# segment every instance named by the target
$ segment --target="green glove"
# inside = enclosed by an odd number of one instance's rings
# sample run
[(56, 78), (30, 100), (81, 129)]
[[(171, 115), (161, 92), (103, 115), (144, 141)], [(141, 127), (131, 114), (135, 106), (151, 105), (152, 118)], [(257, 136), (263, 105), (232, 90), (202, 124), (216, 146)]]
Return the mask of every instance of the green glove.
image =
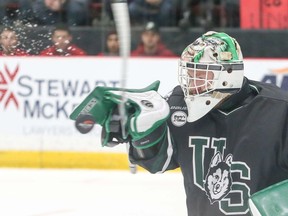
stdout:
[[(118, 109), (119, 105), (123, 103), (122, 98), (123, 94), (125, 102), (124, 108), (128, 118), (129, 116), (134, 114), (135, 110), (139, 110), (138, 109), (137, 105), (130, 100), (126, 98), (125, 94), (132, 93), (139, 94), (151, 91), (155, 92), (159, 89), (160, 82), (156, 81), (149, 86), (143, 89), (124, 89), (108, 87), (96, 87), (84, 100), (81, 104), (77, 106), (70, 116), (71, 119), (76, 121), (76, 128), (82, 133), (87, 133), (92, 130), (94, 124), (98, 124), (102, 126), (102, 145), (105, 146), (109, 144), (115, 138), (119, 141), (123, 142), (127, 140), (128, 137), (121, 137), (122, 130), (120, 122), (122, 120), (119, 114)], [(128, 122), (125, 126), (125, 130), (128, 130)]]
[(106, 99), (105, 95), (107, 91), (116, 89), (117, 88), (101, 87), (96, 87), (74, 110), (69, 117), (71, 118), (69, 119), (75, 120), (81, 115), (91, 115), (94, 120), (95, 120), (98, 125), (99, 123), (102, 127), (103, 126), (110, 112), (115, 108), (116, 104), (110, 100)]
[(157, 144), (164, 135), (167, 128), (166, 123), (170, 111), (168, 103), (154, 89), (147, 89), (143, 90), (128, 90), (124, 92), (126, 93), (121, 95), (121, 92), (112, 90), (107, 92), (107, 98), (109, 98), (117, 104), (121, 103), (122, 97), (123, 95), (125, 102), (125, 106), (129, 117), (128, 122), (128, 132), (132, 139), (132, 144), (135, 148), (140, 149), (145, 149)]
[(252, 195), (249, 199), (249, 205), (250, 211), (253, 216), (287, 216), (288, 214), (288, 180), (286, 180), (279, 183), (275, 184), (256, 193)]

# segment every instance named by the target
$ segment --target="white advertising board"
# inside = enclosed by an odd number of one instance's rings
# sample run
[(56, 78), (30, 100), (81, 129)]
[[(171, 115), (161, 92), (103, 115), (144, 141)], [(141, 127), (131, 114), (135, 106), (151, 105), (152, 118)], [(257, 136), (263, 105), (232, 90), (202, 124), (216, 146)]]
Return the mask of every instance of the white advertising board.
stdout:
[[(35, 150), (48, 151), (52, 150), (61, 151), (116, 151), (125, 151), (125, 147), (113, 148), (102, 148), (100, 144), (101, 128), (96, 126), (91, 133), (83, 135), (76, 131), (74, 124), (68, 117), (76, 105), (83, 100), (88, 93), (96, 86), (120, 87), (121, 71), (121, 58), (87, 57), (24, 57), (20, 58), (14, 57), (0, 58), (0, 150)], [(132, 58), (128, 60), (127, 75), (127, 88), (143, 88), (157, 80), (161, 81), (159, 92), (164, 95), (170, 91), (177, 83), (177, 68), (178, 60), (174, 58)], [(245, 64), (245, 75), (252, 79), (274, 83), (288, 90), (288, 59), (246, 59)]]

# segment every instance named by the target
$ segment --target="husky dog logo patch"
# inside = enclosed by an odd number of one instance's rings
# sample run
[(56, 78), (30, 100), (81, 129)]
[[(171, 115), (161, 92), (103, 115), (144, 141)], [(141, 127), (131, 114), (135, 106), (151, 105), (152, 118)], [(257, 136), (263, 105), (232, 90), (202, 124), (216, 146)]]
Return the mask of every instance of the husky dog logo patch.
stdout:
[(211, 204), (217, 201), (219, 201), (223, 198), (230, 192), (232, 184), (232, 180), (230, 168), (231, 168), (232, 160), (232, 156), (230, 153), (223, 162), (221, 152), (217, 152), (213, 157), (210, 164), (208, 172), (205, 179), (205, 190), (208, 197), (211, 203)]

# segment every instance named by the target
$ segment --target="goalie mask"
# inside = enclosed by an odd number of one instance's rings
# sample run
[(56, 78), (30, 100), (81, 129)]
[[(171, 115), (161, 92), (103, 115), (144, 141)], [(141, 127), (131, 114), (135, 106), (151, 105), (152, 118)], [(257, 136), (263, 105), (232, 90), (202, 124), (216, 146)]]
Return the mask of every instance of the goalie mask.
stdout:
[(241, 87), (243, 82), (244, 72), (243, 59), (240, 47), (235, 39), (224, 33), (213, 32), (211, 31), (206, 33), (185, 48), (181, 56), (179, 63), (178, 77), (180, 85), (183, 91), (188, 110), (188, 122), (192, 122), (197, 120), (204, 116), (221, 102), (232, 94), (237, 92)]

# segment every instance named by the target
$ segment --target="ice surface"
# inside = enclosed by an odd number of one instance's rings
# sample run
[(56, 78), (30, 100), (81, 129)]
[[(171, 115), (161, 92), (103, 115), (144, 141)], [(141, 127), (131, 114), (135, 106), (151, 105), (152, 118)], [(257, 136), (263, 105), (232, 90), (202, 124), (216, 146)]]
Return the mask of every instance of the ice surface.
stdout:
[(0, 215), (5, 216), (104, 216), (186, 216), (185, 197), (181, 173), (177, 172), (170, 172), (163, 174), (151, 174), (141, 171), (134, 175), (129, 173), (129, 171), (113, 171), (62, 169), (9, 169), (2, 168), (0, 171)]

